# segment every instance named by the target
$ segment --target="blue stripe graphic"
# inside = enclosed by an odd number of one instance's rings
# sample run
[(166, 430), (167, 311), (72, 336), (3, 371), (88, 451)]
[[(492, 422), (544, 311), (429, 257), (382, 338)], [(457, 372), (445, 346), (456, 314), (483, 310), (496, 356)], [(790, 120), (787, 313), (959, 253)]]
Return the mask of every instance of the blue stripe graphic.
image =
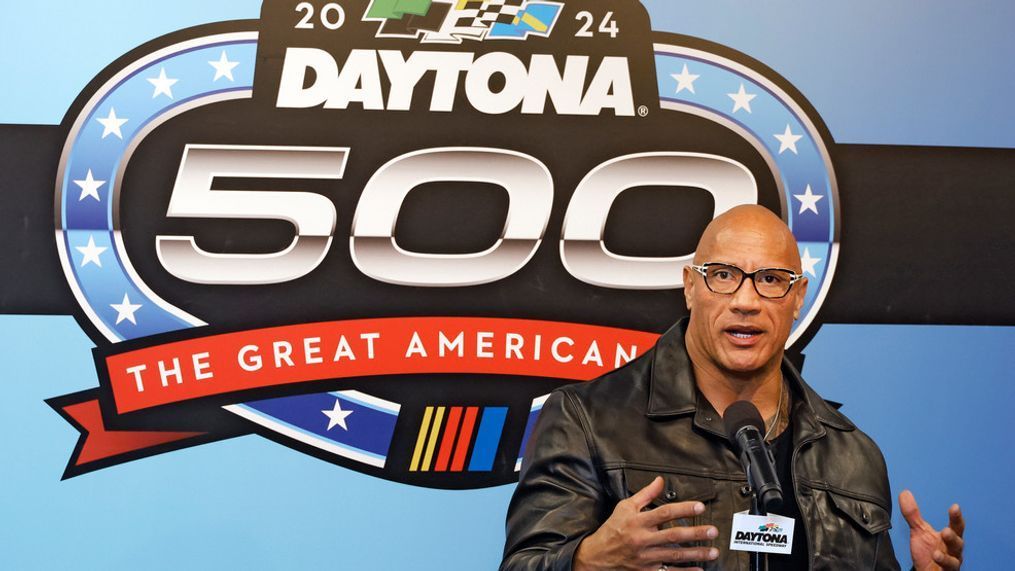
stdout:
[(526, 451), (527, 444), (531, 436), (532, 431), (542, 409), (542, 404), (530, 411), (525, 427), (522, 441), (518, 455), (519, 460), (523, 459)]
[(508, 410), (508, 407), (485, 407), (469, 466), (469, 471), (491, 471)]
[[(315, 393), (255, 401), (246, 403), (247, 407), (316, 437), (383, 458), (387, 456), (397, 420), (397, 413), (378, 410), (334, 393)], [(328, 430), (329, 417), (322, 412), (334, 408), (337, 399), (343, 411), (352, 411), (346, 418), (347, 430), (337, 425)]]

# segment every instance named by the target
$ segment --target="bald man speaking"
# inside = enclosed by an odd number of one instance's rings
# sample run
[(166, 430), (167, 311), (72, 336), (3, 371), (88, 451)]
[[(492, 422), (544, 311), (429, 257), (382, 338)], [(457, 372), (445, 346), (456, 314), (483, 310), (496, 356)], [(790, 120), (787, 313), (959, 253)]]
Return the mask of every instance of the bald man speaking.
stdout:
[[(661, 336), (654, 348), (632, 362), (592, 382), (560, 388), (547, 399), (529, 443), (519, 483), (507, 514), (507, 537), (502, 570), (662, 570), (674, 565), (727, 570), (748, 569), (748, 552), (729, 549), (735, 513), (749, 510), (752, 495), (738, 457), (724, 430), (722, 413), (734, 401), (750, 401), (760, 412), (784, 497), (778, 515), (794, 522), (789, 554), (768, 555), (768, 569), (832, 570), (899, 569), (889, 534), (892, 503), (884, 459), (876, 444), (841, 413), (815, 393), (784, 358), (784, 347), (804, 300), (807, 286), (794, 237), (782, 220), (761, 206), (740, 206), (716, 217), (703, 233), (692, 263), (684, 269), (684, 296), (690, 315)], [(917, 570), (957, 569), (961, 566), (964, 522), (957, 505), (951, 507), (949, 527), (938, 532), (922, 519), (908, 490), (898, 500), (910, 529), (912, 559)]]

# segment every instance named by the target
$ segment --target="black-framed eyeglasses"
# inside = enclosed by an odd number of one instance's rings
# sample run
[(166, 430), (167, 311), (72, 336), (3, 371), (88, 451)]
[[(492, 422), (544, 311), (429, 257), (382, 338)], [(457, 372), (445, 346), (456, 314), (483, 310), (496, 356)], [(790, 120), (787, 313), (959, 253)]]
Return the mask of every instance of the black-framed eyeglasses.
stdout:
[(690, 265), (689, 267), (703, 276), (706, 285), (710, 291), (718, 294), (731, 295), (739, 289), (746, 278), (750, 278), (758, 295), (764, 298), (775, 299), (786, 297), (794, 283), (805, 277), (788, 269), (780, 268), (761, 268), (751, 272), (746, 272), (735, 265), (722, 263), (710, 262), (699, 265)]

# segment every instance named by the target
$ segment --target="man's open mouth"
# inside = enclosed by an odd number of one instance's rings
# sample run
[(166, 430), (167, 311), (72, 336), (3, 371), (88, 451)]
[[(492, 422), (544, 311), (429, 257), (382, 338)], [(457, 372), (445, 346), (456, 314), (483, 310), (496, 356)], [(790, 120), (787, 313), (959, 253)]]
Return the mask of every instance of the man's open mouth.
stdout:
[(727, 334), (737, 339), (749, 340), (755, 338), (764, 332), (762, 330), (754, 327), (746, 326), (735, 326), (733, 327), (729, 327), (724, 330)]

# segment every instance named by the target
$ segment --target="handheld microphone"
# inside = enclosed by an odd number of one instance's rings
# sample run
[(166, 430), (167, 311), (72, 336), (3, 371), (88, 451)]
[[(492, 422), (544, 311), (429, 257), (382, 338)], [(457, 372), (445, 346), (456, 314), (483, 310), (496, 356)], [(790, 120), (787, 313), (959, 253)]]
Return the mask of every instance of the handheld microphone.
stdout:
[(733, 403), (727, 408), (723, 416), (725, 430), (730, 441), (734, 444), (734, 448), (747, 475), (751, 486), (755, 491), (758, 503), (765, 513), (777, 510), (781, 507), (783, 499), (782, 489), (775, 470), (774, 459), (764, 440), (764, 422), (758, 410), (751, 402), (741, 400)]

